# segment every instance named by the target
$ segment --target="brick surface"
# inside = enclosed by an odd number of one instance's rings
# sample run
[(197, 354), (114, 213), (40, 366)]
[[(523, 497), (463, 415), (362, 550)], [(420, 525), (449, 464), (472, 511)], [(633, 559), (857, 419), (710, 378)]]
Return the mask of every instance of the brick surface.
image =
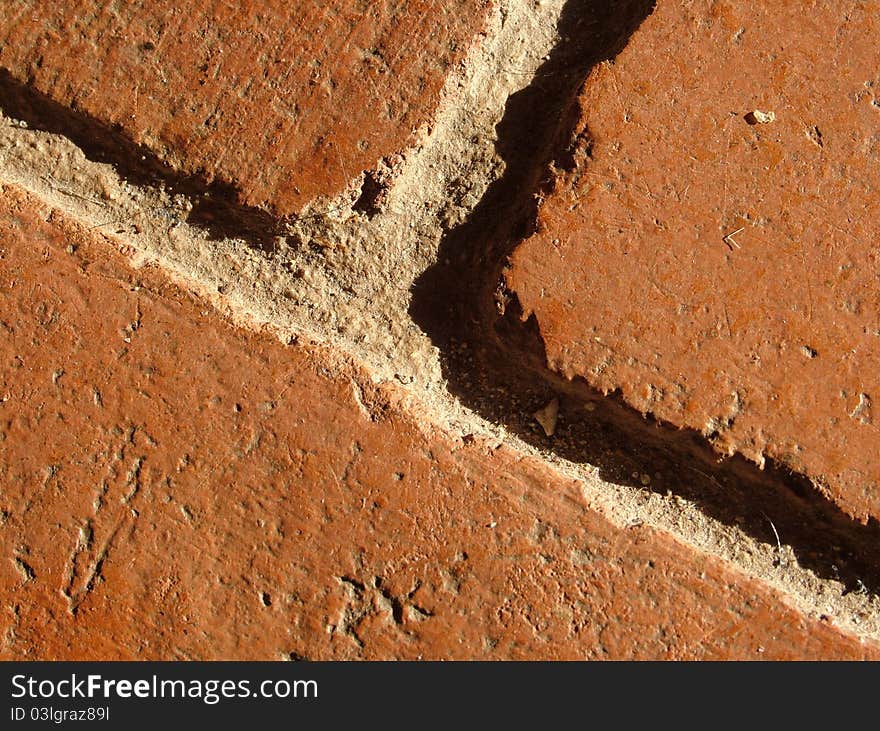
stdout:
[(402, 411), (393, 392), (376, 389), (354, 369), (323, 350), (284, 346), (270, 336), (236, 328), (152, 268), (130, 269), (116, 243), (88, 231), (12, 187), (0, 188), (0, 446), (2, 658), (28, 658), (753, 658), (877, 657), (879, 651), (789, 607), (781, 596), (719, 562), (646, 527), (616, 528), (586, 504), (576, 484), (507, 449), (450, 440)]
[(880, 397), (880, 289), (878, 285), (877, 218), (880, 89), (877, 3), (793, 2), (753, 3), (736, 0), (698, 4), (661, 1), (614, 62), (598, 66), (581, 89), (573, 163), (558, 174), (540, 210), (539, 231), (516, 250), (507, 280), (528, 314), (535, 313), (551, 367), (571, 378), (580, 377), (606, 392), (617, 389), (637, 409), (708, 435), (723, 453), (740, 452), (761, 464), (770, 457), (808, 475), (849, 514), (861, 520), (880, 516), (877, 402)]
[(294, 213), (316, 197), (336, 194), (360, 173), (413, 143), (417, 128), (429, 121), (438, 103), (441, 86), (482, 26), (489, 3), (485, 0), (367, 2), (363, 0), (289, 2), (270, 0), (243, 3), (187, 2), (185, 9), (172, 2), (105, 3), (98, 0), (68, 0), (50, 3), (12, 0), (5, 2), (0, 27), (0, 67), (59, 102), (108, 125), (116, 126), (178, 169), (235, 184), (247, 204), (270, 208), (281, 214)]

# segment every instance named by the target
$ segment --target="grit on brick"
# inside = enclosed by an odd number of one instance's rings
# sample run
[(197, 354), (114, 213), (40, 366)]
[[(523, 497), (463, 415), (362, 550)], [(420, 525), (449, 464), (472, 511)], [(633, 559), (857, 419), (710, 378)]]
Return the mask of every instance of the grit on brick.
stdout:
[(5, 3), (0, 29), (0, 65), (23, 83), (143, 144), (176, 169), (235, 185), (243, 202), (287, 215), (301, 210), (307, 203), (336, 195), (360, 174), (415, 143), (418, 129), (429, 123), (438, 105), (443, 84), (482, 28), (490, 4), (485, 0), (367, 2), (363, 0), (289, 2), (271, 0), (231, 3), (197, 0), (182, 7), (166, 2), (109, 3), (98, 0), (66, 0), (52, 3), (12, 0)]
[(662, 0), (615, 60), (596, 67), (581, 89), (571, 163), (558, 171), (540, 209), (537, 233), (517, 247), (507, 279), (528, 315), (534, 313), (546, 346), (549, 367), (572, 379), (581, 378), (607, 393), (618, 389), (632, 406), (666, 421), (701, 431), (725, 454), (739, 452), (762, 465), (769, 457), (807, 475), (849, 514), (862, 522), (880, 516), (877, 401), (880, 396), (880, 297), (876, 207), (880, 186), (880, 60), (878, 3), (795, 2), (753, 3), (739, 0), (694, 4)]
[(353, 366), (323, 349), (284, 345), (270, 335), (235, 327), (153, 267), (131, 268), (118, 243), (84, 228), (12, 186), (0, 187), (0, 550), (1, 657), (18, 659), (235, 658), (841, 658), (878, 657), (877, 649), (789, 607), (780, 595), (722, 563), (647, 527), (616, 528), (586, 503), (578, 484), (505, 447), (451, 439), (401, 408), (394, 391), (377, 389)]

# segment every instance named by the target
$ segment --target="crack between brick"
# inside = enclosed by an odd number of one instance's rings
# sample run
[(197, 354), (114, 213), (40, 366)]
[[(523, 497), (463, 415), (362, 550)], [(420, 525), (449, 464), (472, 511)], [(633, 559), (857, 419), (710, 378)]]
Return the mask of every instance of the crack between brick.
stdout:
[[(568, 474), (583, 475), (578, 466), (592, 465), (608, 489), (590, 493), (589, 501), (615, 516), (617, 524), (651, 525), (672, 534), (697, 549), (724, 558), (745, 573), (779, 590), (796, 608), (814, 617), (833, 618), (839, 627), (862, 637), (878, 638), (880, 563), (872, 556), (880, 534), (876, 521), (866, 526), (853, 520), (828, 498), (824, 487), (769, 461), (762, 470), (738, 455), (723, 462), (703, 434), (666, 425), (632, 409), (617, 393), (602, 394), (581, 378), (569, 379), (551, 370), (534, 315), (523, 312), (514, 293), (505, 288), (505, 269), (512, 250), (535, 230), (539, 200), (551, 192), (557, 177), (588, 161), (592, 150), (589, 130), (573, 133), (579, 113), (577, 93), (594, 65), (610, 62), (654, 5), (648, 0), (635, 0), (609, 8), (603, 3), (568, 3), (561, 20), (563, 38), (527, 88), (511, 97), (499, 129), (499, 146), (506, 163), (505, 173), (492, 185), (465, 224), (445, 238), (436, 264), (417, 283), (412, 313), (438, 346), (452, 394), (489, 420), (503, 422), (509, 431)], [(563, 435), (546, 433), (533, 417), (558, 399), (562, 404)], [(577, 29), (585, 20), (599, 31), (598, 37)], [(659, 472), (666, 474), (659, 486), (654, 476)]]
[[(364, 185), (377, 176), (364, 170), (339, 197), (284, 220), (237, 204), (234, 188), (174, 173), (121, 134), (49, 101), (0, 71), (0, 182), (15, 184), (84, 225), (117, 241), (136, 267), (155, 264), (238, 324), (272, 330), (283, 342), (306, 341), (330, 345), (350, 355), (377, 382), (390, 382), (410, 396), (409, 406), (452, 436), (477, 436), (543, 460), (551, 470), (580, 481), (585, 501), (619, 526), (650, 525), (780, 591), (785, 600), (811, 616), (830, 616), (844, 632), (880, 639), (879, 569), (866, 550), (877, 538), (876, 526), (861, 527), (839, 514), (812, 484), (772, 466), (762, 473), (738, 458), (718, 466), (703, 437), (648, 422), (613, 395), (603, 396), (548, 369), (533, 319), (523, 323), (515, 296), (503, 288), (503, 270), (512, 246), (529, 232), (549, 165), (567, 166), (566, 151), (589, 153), (589, 139), (570, 139), (576, 90), (594, 64), (611, 59), (650, 10), (651, 2), (632, 0), (603, 11), (603, 3), (553, 0), (534, 10), (531, 4), (501, 0), (484, 36), (446, 86), (438, 116), (395, 170), (393, 185), (376, 193)], [(535, 431), (531, 414), (554, 397), (561, 398), (565, 440)], [(693, 472), (667, 495), (642, 484), (658, 468)], [(577, 426), (576, 412), (592, 406), (590, 426)], [(846, 544), (836, 552), (823, 546), (831, 539)], [(458, 327), (437, 326), (451, 314)], [(770, 498), (756, 506), (756, 495)]]

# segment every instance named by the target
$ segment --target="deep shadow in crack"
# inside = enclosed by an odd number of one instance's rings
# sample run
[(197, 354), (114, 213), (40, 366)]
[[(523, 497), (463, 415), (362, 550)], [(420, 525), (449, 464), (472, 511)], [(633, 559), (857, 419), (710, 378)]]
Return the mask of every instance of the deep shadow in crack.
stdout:
[[(704, 513), (729, 526), (737, 526), (773, 552), (778, 563), (786, 560), (777, 547), (777, 539), (791, 548), (800, 564), (823, 578), (842, 581), (848, 591), (879, 593), (880, 563), (877, 555), (880, 527), (875, 520), (866, 525), (853, 520), (806, 478), (774, 463), (762, 470), (738, 455), (722, 461), (702, 434), (660, 423), (633, 410), (616, 394), (605, 396), (580, 380), (570, 381), (548, 370), (542, 340), (533, 316), (524, 322), (516, 297), (503, 288), (503, 270), (516, 244), (534, 230), (539, 198), (548, 188), (552, 167), (565, 166), (573, 143), (577, 93), (593, 66), (615, 57), (654, 6), (649, 0), (602, 1), (568, 0), (558, 26), (560, 41), (528, 87), (510, 97), (498, 129), (497, 151), (507, 165), (501, 178), (492, 184), (467, 221), (445, 235), (436, 262), (414, 285), (411, 314), (440, 350), (444, 373), (452, 393), (469, 407), (532, 444), (572, 461), (597, 466), (603, 479), (694, 502)], [(553, 437), (546, 437), (532, 415), (555, 396), (561, 400), (559, 428)]]
[(187, 222), (206, 231), (212, 239), (241, 238), (253, 247), (268, 253), (275, 250), (275, 237), (284, 232), (284, 220), (258, 208), (240, 204), (235, 186), (219, 180), (207, 181), (204, 176), (182, 174), (158, 159), (154, 152), (134, 142), (120, 130), (60, 104), (43, 94), (23, 84), (4, 69), (0, 69), (0, 107), (7, 116), (26, 122), (29, 128), (61, 135), (69, 139), (80, 148), (89, 160), (111, 165), (122, 179), (134, 185), (163, 188), (172, 194), (184, 194), (193, 204)]

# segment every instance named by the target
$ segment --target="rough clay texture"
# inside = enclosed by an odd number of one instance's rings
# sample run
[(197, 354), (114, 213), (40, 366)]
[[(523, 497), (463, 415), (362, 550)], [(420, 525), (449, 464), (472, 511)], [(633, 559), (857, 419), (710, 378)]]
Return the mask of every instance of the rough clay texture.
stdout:
[(325, 350), (283, 346), (276, 338), (235, 327), (149, 266), (134, 271), (115, 241), (94, 234), (12, 186), (0, 187), (0, 453), (3, 613), (2, 658), (262, 658), (877, 658), (878, 650), (791, 608), (782, 595), (649, 527), (616, 528), (586, 502), (577, 480), (560, 479), (541, 464), (504, 447), (454, 441), (399, 410), (393, 390), (373, 388), (357, 369)]
[[(492, 3), (327, 3), (278, 9), (193, 3), (185, 14), (138, 4), (6, 3), (0, 29), (0, 74), (0, 552), (1, 656), (11, 658), (876, 658), (880, 628), (880, 584), (872, 528), (824, 512), (772, 476), (758, 481), (714, 471), (628, 411), (633, 431), (604, 442), (603, 398), (588, 400), (541, 366), (529, 327), (496, 339), (494, 312), (511, 298), (495, 284), (508, 252), (532, 222), (531, 195), (556, 126), (576, 117), (564, 109), (589, 66), (567, 67), (581, 49), (588, 59), (613, 58), (626, 44), (630, 23), (602, 2), (499, 0)], [(476, 337), (449, 345), (416, 310), (434, 299), (440, 315), (446, 290), (425, 274), (461, 260), (476, 263), (463, 282), (487, 298), (455, 310)], [(654, 64), (696, 52), (681, 40), (703, 32), (683, 13)], [(654, 74), (649, 81), (680, 99), (679, 125), (701, 98)], [(760, 506), (717, 503), (754, 485), (765, 488)], [(753, 106), (776, 117), (747, 131), (785, 130), (783, 107)], [(810, 142), (830, 154), (829, 127), (816, 123)], [(625, 16), (649, 17), (652, 4), (631, 0)], [(561, 175), (541, 217), (574, 181)], [(555, 270), (541, 286), (556, 292), (570, 272)], [(870, 388), (851, 418), (870, 421)], [(491, 385), (472, 400), (456, 386), (485, 382)], [(231, 191), (245, 202), (288, 217), (228, 205)], [(578, 281), (572, 299), (596, 301), (593, 291)], [(596, 416), (592, 428), (578, 432), (576, 413)], [(474, 358), (488, 342), (499, 349), (496, 360)], [(605, 66), (589, 77), (583, 99), (608, 72)], [(584, 457), (621, 458), (610, 471)], [(286, 56), (284, 43), (311, 50), (310, 56)], [(554, 124), (533, 126), (523, 115), (543, 115)], [(874, 51), (852, 44), (854, 64)], [(824, 363), (815, 340), (803, 354)], [(531, 153), (517, 143), (535, 129)], [(528, 388), (504, 381), (514, 370)], [(625, 216), (642, 215), (636, 198)]]
[(877, 2), (836, 3), (742, 2), (683, 3), (661, 0), (615, 61), (596, 67), (581, 89), (571, 163), (559, 170), (541, 207), (537, 233), (516, 250), (507, 279), (527, 314), (535, 313), (551, 367), (569, 378), (581, 377), (604, 392), (619, 390), (630, 404), (661, 419), (701, 431), (724, 453), (740, 452), (760, 464), (771, 458), (807, 475), (849, 514), (862, 521), (880, 516), (877, 401), (880, 396), (880, 295), (876, 241), (880, 143), (880, 28)]
[(164, 2), (107, 3), (96, 0), (70, 0), (50, 3), (12, 0), (5, 3), (0, 31), (0, 64), (19, 80), (106, 125), (116, 127), (178, 169), (235, 185), (243, 202), (285, 214), (295, 213), (316, 199), (326, 199), (340, 192), (348, 183), (409, 147), (436, 111), (443, 83), (482, 27), (489, 4), (484, 0), (366, 2), (347, 0), (295, 2), (272, 0), (245, 3), (189, 2), (185, 6)]

